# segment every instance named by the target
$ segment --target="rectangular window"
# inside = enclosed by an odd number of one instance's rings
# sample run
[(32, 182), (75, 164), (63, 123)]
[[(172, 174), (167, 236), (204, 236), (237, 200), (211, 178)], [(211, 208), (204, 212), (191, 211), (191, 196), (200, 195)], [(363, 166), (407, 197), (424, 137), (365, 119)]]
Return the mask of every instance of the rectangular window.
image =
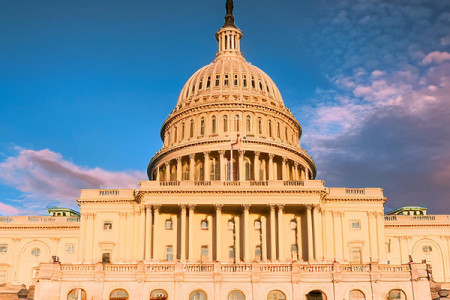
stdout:
[(229, 76), (230, 75), (226, 74), (224, 76), (224, 86), (228, 86), (229, 84)]
[(243, 75), (243, 87), (247, 87), (247, 79), (246, 75)]
[(0, 244), (0, 253), (6, 253), (8, 250), (8, 245), (6, 244)]
[(65, 244), (65, 252), (70, 254), (74, 253), (74, 244)]
[(204, 230), (208, 230), (208, 224), (209, 226), (208, 221), (209, 220), (202, 220), (201, 223), (201, 229)]
[(169, 245), (170, 246), (166, 246), (166, 261), (172, 261), (173, 259), (173, 246)]
[(171, 219), (167, 219), (165, 222), (165, 229), (168, 230), (172, 230), (173, 228), (173, 223)]
[(202, 247), (201, 245), (201, 256), (204, 257), (208, 257), (209, 254), (208, 247), (207, 245), (203, 245)]
[(109, 231), (112, 230), (112, 222), (110, 221), (105, 221), (104, 224), (104, 229), (105, 231)]
[(358, 230), (356, 229), (360, 229), (360, 220), (352, 220), (350, 221), (351, 223), (351, 229)]
[(111, 260), (110, 259), (110, 253), (103, 253), (102, 256), (102, 263), (105, 264), (109, 264)]
[(235, 255), (234, 251), (234, 247), (232, 246), (230, 246), (229, 249), (229, 257), (230, 259), (234, 259)]
[(208, 76), (207, 79), (207, 83), (206, 87), (209, 88), (211, 84), (211, 76)]
[(234, 76), (234, 86), (238, 86), (238, 76), (236, 73)]
[(215, 84), (216, 87), (219, 86), (220, 82), (220, 75), (216, 75)]
[(361, 262), (361, 256), (362, 258), (361, 252), (361, 248), (351, 248), (350, 251), (350, 261), (351, 263), (355, 263), (360, 264)]

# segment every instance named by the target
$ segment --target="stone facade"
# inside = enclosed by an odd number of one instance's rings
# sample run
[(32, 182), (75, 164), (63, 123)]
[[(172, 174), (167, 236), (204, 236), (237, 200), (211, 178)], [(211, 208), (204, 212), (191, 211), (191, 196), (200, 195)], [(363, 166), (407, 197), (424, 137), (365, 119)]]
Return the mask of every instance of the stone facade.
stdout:
[(9, 284), (36, 285), (34, 299), (193, 299), (267, 300), (299, 299), (431, 299), (430, 283), (450, 283), (450, 216), (410, 215), (384, 215), (385, 197), (381, 188), (330, 188), (316, 178), (316, 165), (300, 144), (301, 126), (284, 104), (281, 95), (273, 81), (261, 70), (247, 62), (240, 52), (241, 31), (228, 21), (216, 34), (219, 50), (214, 61), (196, 72), (182, 89), (176, 106), (161, 128), (162, 147), (151, 160), (148, 166), (149, 181), (140, 181), (140, 189), (82, 190), (78, 201), (82, 216), (18, 217), (0, 217), (0, 281)]

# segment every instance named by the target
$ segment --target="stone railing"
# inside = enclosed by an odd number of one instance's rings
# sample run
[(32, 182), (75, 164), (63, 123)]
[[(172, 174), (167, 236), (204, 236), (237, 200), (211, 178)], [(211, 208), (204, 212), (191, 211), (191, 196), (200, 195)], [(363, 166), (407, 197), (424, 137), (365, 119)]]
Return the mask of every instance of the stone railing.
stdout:
[(345, 193), (347, 194), (356, 195), (365, 195), (365, 189), (361, 188), (362, 189), (345, 189)]
[(293, 276), (309, 282), (321, 278), (320, 280), (333, 280), (331, 274), (337, 275), (343, 280), (348, 276), (354, 280), (355, 276), (363, 278), (369, 274), (374, 274), (374, 278), (392, 278), (392, 276), (400, 276), (414, 280), (421, 278), (427, 278), (426, 264), (387, 265), (374, 263), (353, 265), (349, 264), (329, 263), (325, 264), (313, 263), (240, 263), (235, 264), (218, 262), (212, 263), (148, 263), (140, 262), (136, 264), (76, 264), (42, 263), (39, 267), (39, 272), (35, 277), (43, 278), (59, 280), (65, 276), (80, 276), (84, 278), (102, 278), (116, 273), (126, 280), (133, 280), (137, 278), (166, 278), (185, 276), (194, 278), (196, 273), (205, 276), (215, 276), (219, 274), (231, 279), (235, 277), (238, 272), (240, 280), (248, 280), (257, 274), (267, 276), (274, 276), (288, 280)]
[(211, 181), (194, 181), (195, 186), (211, 186)]
[(385, 224), (388, 226), (428, 226), (441, 225), (445, 225), (450, 226), (450, 215), (386, 215), (385, 218)]
[(197, 263), (199, 264), (184, 264), (183, 269), (186, 272), (212, 272), (214, 269), (214, 265), (212, 264), (203, 264)]
[(223, 184), (225, 186), (240, 186), (240, 181), (224, 181)]
[(180, 181), (159, 181), (161, 187), (162, 186), (178, 186), (180, 185)]
[[(65, 224), (69, 225), (73, 225), (73, 223), (77, 223), (80, 222), (80, 218), (72, 216), (73, 217), (65, 217), (59, 216), (61, 217), (43, 216), (14, 216), (12, 217), (0, 217), (0, 226), (10, 226), (14, 224), (27, 225), (31, 226), (32, 225), (40, 225), (59, 226)], [(66, 224), (68, 223), (72, 223), (72, 224)]]
[(304, 186), (304, 181), (294, 180), (286, 180), (288, 181), (283, 181), (283, 185), (286, 186)]

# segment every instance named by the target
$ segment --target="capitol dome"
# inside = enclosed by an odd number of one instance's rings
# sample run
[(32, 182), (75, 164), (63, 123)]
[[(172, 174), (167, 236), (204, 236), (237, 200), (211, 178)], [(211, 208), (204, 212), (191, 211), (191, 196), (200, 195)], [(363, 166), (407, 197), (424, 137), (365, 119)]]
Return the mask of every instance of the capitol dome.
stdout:
[(260, 181), (278, 180), (298, 182), (315, 178), (316, 168), (312, 158), (300, 147), (301, 126), (290, 111), (284, 105), (281, 94), (272, 79), (259, 68), (246, 61), (240, 50), (240, 42), (243, 35), (241, 30), (235, 26), (233, 16), (229, 11), (225, 18), (225, 23), (217, 32), (218, 51), (213, 62), (201, 68), (191, 76), (182, 89), (175, 108), (162, 125), (161, 132), (163, 146), (150, 161), (147, 172), (150, 180), (156, 180), (173, 184), (185, 180), (199, 182), (222, 181)]

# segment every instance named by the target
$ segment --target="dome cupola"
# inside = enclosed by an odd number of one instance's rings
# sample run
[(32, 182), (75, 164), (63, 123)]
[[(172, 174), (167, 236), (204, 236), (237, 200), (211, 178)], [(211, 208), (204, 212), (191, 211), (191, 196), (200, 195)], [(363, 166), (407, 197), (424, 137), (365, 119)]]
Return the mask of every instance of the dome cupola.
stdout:
[(233, 8), (233, 0), (227, 0), (225, 22), (217, 32), (218, 51), (212, 63), (201, 68), (191, 76), (182, 89), (175, 108), (161, 127), (162, 149), (155, 154), (148, 166), (148, 175), (150, 180), (177, 182), (183, 180), (202, 181), (230, 181), (301, 180), (314, 179), (316, 172), (315, 163), (300, 146), (299, 140), (302, 132), (300, 125), (291, 112), (285, 107), (279, 90), (270, 77), (260, 69), (245, 60), (241, 52), (240, 43), (243, 33), (234, 23)]

